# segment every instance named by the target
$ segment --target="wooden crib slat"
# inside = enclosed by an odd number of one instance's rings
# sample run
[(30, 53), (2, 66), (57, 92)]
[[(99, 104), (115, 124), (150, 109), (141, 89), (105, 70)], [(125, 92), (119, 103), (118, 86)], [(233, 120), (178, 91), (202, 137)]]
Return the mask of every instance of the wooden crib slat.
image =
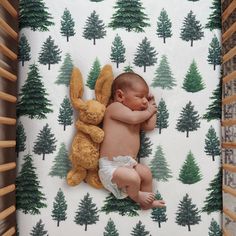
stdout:
[(14, 191), (15, 189), (15, 185), (13, 184), (10, 185), (0, 189), (0, 196), (3, 196)]
[(236, 166), (231, 164), (223, 164), (222, 166), (224, 170), (226, 170), (230, 172), (236, 172)]
[(223, 99), (222, 101), (222, 105), (230, 104), (231, 103), (236, 102), (236, 95), (231, 95), (233, 96), (229, 96)]
[(231, 26), (222, 36), (222, 43), (224, 43), (227, 39), (231, 37), (231, 35), (235, 32), (236, 26), (236, 22), (232, 25)]
[(15, 228), (16, 227), (12, 227), (1, 236), (10, 236), (14, 235), (16, 231)]
[(0, 76), (1, 76), (11, 81), (16, 81), (17, 80), (17, 76), (1, 67), (0, 68)]
[(0, 141), (0, 148), (6, 148), (15, 147), (16, 143), (16, 141), (14, 140), (5, 140), (7, 141), (3, 140), (5, 141)]
[(236, 119), (229, 119), (225, 120), (222, 120), (221, 124), (223, 127), (227, 126), (231, 126), (236, 125)]
[(18, 40), (18, 36), (17, 32), (12, 29), (0, 16), (0, 27), (9, 35), (14, 39), (17, 41)]
[(223, 229), (223, 236), (231, 236), (229, 232), (226, 230), (224, 226), (222, 227)]
[(224, 207), (223, 206), (223, 210), (224, 214), (228, 216), (231, 220), (236, 221), (236, 213), (235, 213), (232, 211)]
[(17, 60), (17, 54), (15, 53), (7, 47), (2, 43), (0, 43), (0, 52), (4, 54), (6, 56), (12, 60)]
[(224, 63), (232, 58), (236, 55), (236, 47), (235, 47), (231, 49), (228, 53), (223, 56), (223, 63)]
[(16, 119), (7, 117), (0, 117), (0, 124), (13, 125), (17, 124), (16, 123)]
[(0, 167), (0, 173), (3, 172), (11, 170), (16, 168), (16, 162), (12, 162), (5, 164), (1, 164)]
[(0, 0), (0, 4), (7, 10), (9, 14), (17, 20), (18, 16), (18, 14), (16, 10), (9, 2), (10, 1), (4, 0)]
[(15, 206), (10, 206), (10, 207), (1, 212), (0, 213), (0, 220), (2, 220), (6, 218), (14, 212), (15, 212), (16, 209)]
[(16, 103), (17, 99), (16, 97), (7, 93), (5, 93), (1, 91), (0, 92), (0, 99), (13, 103)]
[(234, 189), (228, 186), (224, 185), (223, 184), (222, 188), (224, 192), (229, 194), (235, 197), (236, 197), (236, 189)]
[(233, 71), (233, 72), (229, 74), (223, 78), (223, 84), (224, 84), (232, 80), (236, 79), (236, 71)]
[(222, 22), (224, 22), (236, 8), (236, 1), (232, 1), (230, 5), (226, 8), (222, 15)]

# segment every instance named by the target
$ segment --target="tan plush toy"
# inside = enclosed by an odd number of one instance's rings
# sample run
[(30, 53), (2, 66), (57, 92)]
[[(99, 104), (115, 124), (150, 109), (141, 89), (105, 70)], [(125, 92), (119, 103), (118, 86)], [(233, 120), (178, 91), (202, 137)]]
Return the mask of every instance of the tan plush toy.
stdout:
[(74, 186), (80, 184), (83, 180), (95, 188), (101, 188), (103, 187), (100, 181), (98, 174), (99, 147), (104, 137), (104, 131), (100, 128), (98, 126), (101, 122), (104, 116), (105, 110), (110, 98), (113, 75), (111, 65), (105, 65), (102, 69), (100, 74), (96, 82), (95, 89), (96, 100), (82, 101), (83, 91), (83, 85), (82, 76), (78, 68), (74, 68), (73, 70), (70, 83), (70, 97), (74, 108), (79, 111), (79, 118), (76, 123), (77, 133), (73, 140), (70, 157), (72, 168), (67, 175), (67, 181), (69, 185)]

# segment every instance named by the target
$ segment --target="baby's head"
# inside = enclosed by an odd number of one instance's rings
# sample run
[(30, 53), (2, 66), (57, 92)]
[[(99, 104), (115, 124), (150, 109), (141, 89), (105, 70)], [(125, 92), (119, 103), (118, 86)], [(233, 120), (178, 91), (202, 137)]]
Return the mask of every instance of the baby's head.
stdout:
[(149, 89), (147, 84), (145, 80), (139, 75), (135, 73), (131, 72), (125, 72), (116, 77), (112, 85), (112, 98), (114, 102), (119, 102), (130, 108), (132, 110), (144, 110), (147, 108), (148, 104), (148, 99)]

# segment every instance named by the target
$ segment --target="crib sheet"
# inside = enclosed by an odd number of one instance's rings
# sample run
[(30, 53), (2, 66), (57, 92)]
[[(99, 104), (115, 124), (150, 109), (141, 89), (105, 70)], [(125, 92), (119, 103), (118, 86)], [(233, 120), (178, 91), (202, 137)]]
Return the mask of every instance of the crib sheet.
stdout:
[[(173, 234), (182, 236), (221, 235), (221, 186), (220, 159), (220, 65), (220, 1), (176, 0), (165, 1), (161, 0), (132, 1), (120, 0), (60, 0), (54, 1), (46, 0), (30, 1), (20, 0), (19, 78), (19, 96), (17, 108), (18, 117), (17, 136), (18, 170), (16, 183), (18, 235), (49, 235), (53, 236), (78, 235), (153, 235), (168, 236)], [(94, 98), (94, 84), (101, 68), (104, 64), (111, 64), (115, 76), (122, 72), (131, 70), (144, 77), (156, 99), (158, 106), (157, 126), (153, 132), (141, 133), (141, 145), (138, 160), (151, 168), (154, 180), (153, 185), (157, 198), (164, 198), (168, 208), (143, 211), (129, 199), (117, 200), (105, 190), (97, 190), (83, 183), (75, 187), (69, 187), (64, 179), (70, 166), (68, 158), (73, 137), (76, 132), (75, 123), (79, 115), (70, 105), (68, 85), (73, 65), (80, 69), (84, 80), (84, 100)]]

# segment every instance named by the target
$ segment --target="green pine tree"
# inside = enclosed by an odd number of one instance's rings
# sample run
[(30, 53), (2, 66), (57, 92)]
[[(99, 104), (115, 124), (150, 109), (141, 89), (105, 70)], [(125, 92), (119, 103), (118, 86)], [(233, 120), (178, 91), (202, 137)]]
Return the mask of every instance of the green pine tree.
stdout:
[(55, 146), (56, 140), (55, 135), (51, 133), (51, 129), (47, 123), (39, 133), (37, 136), (37, 140), (34, 142), (35, 144), (33, 148), (33, 152), (36, 154), (40, 155), (43, 154), (43, 160), (45, 160), (45, 154), (49, 154), (54, 152), (56, 149), (56, 144)]
[(131, 217), (139, 215), (137, 211), (140, 210), (140, 206), (138, 204), (128, 197), (123, 199), (117, 199), (114, 195), (110, 193), (106, 198), (104, 202), (105, 204), (102, 206), (101, 211), (106, 213), (107, 214), (111, 213), (112, 212), (116, 212), (122, 216), (124, 216), (126, 215)]
[(95, 45), (96, 43), (96, 39), (100, 39), (107, 35), (106, 34), (105, 25), (102, 20), (99, 19), (99, 15), (95, 12), (97, 11), (93, 11), (89, 17), (87, 19), (86, 24), (84, 28), (83, 35), (84, 38), (89, 40), (93, 40), (93, 44)]
[(131, 233), (132, 236), (143, 236), (150, 235), (150, 232), (145, 230), (145, 224), (144, 226), (140, 220), (133, 229)]
[(61, 35), (66, 37), (68, 43), (69, 40), (69, 36), (70, 37), (75, 35), (75, 31), (74, 29), (75, 23), (71, 15), (70, 11), (66, 8), (64, 11), (63, 16), (61, 18), (61, 26), (60, 31)]
[(86, 87), (87, 85), (90, 89), (94, 90), (95, 88), (96, 82), (101, 71), (101, 65), (98, 58), (96, 58), (89, 73), (87, 80)]
[(30, 233), (31, 236), (41, 236), (48, 235), (47, 232), (48, 234), (47, 230), (44, 229), (44, 224), (43, 224), (41, 219), (40, 219), (33, 228)]
[(222, 11), (221, 13), (221, 1), (219, 0), (213, 0), (212, 2), (212, 6), (210, 7), (212, 10), (212, 11), (208, 19), (208, 23), (206, 24), (206, 28), (209, 28), (210, 30), (217, 29), (221, 29), (222, 25), (221, 18)]
[(40, 214), (40, 208), (43, 208), (47, 206), (44, 202), (46, 200), (44, 196), (46, 196), (39, 190), (42, 188), (39, 181), (35, 171), (36, 169), (33, 165), (32, 155), (28, 154), (24, 156), (24, 162), (16, 180), (16, 205), (17, 209), (22, 211), (23, 213), (28, 214), (28, 213), (33, 215), (38, 214)]
[(165, 54), (161, 58), (161, 59), (160, 63), (155, 72), (155, 76), (151, 85), (151, 86), (155, 88), (156, 87), (160, 87), (163, 89), (173, 89), (174, 86), (176, 86), (176, 82), (175, 79), (172, 74), (171, 69), (169, 65), (169, 63)]
[(105, 228), (105, 233), (104, 231), (103, 236), (119, 236), (119, 234), (115, 226), (114, 222), (110, 217), (109, 220)]
[(128, 0), (117, 0), (114, 9), (116, 9), (116, 11), (112, 16), (111, 21), (108, 26), (113, 28), (113, 30), (115, 30), (119, 28), (123, 28), (129, 32), (131, 31), (138, 32), (144, 32), (144, 28), (150, 26), (150, 24), (146, 22), (149, 20), (147, 16), (143, 11), (145, 9), (142, 5), (142, 1), (138, 0), (126, 1)]
[(72, 115), (73, 117), (73, 109), (70, 103), (70, 102), (69, 98), (65, 97), (63, 100), (63, 101), (59, 110), (58, 121), (61, 126), (62, 124), (64, 128), (64, 132), (66, 130), (66, 126), (71, 125), (73, 122)]
[(88, 192), (84, 197), (79, 204), (78, 209), (76, 212), (76, 215), (74, 221), (77, 224), (81, 225), (85, 225), (85, 231), (87, 231), (87, 226), (92, 224), (96, 224), (96, 223), (99, 219), (98, 210), (96, 206), (96, 204), (92, 203), (92, 196), (91, 198)]
[(18, 49), (18, 60), (22, 62), (22, 66), (24, 66), (24, 62), (27, 61), (29, 61), (31, 59), (30, 52), (31, 50), (30, 45), (25, 35), (23, 33), (19, 40)]
[(204, 202), (205, 204), (203, 208), (202, 209), (203, 212), (207, 212), (207, 214), (209, 214), (213, 212), (222, 211), (222, 172), (220, 168), (219, 171), (215, 177), (210, 183), (208, 189), (207, 187), (207, 191), (209, 191), (209, 195), (206, 198)]
[(157, 181), (161, 181), (166, 182), (170, 180), (168, 179), (172, 177), (171, 172), (171, 171), (168, 167), (165, 156), (163, 152), (162, 146), (158, 145), (160, 146), (157, 146), (156, 151), (153, 158), (150, 163), (150, 169), (152, 173), (153, 178), (157, 180)]
[(161, 98), (161, 99), (158, 105), (157, 114), (156, 126), (159, 130), (159, 134), (161, 134), (161, 130), (168, 127), (169, 126), (168, 121), (169, 117), (169, 113), (167, 109), (165, 101)]
[(213, 65), (213, 69), (215, 70), (216, 69), (216, 65), (221, 65), (221, 48), (220, 43), (217, 37), (216, 36), (215, 34), (210, 44), (210, 46), (208, 50), (208, 60), (207, 58), (208, 63)]
[(209, 229), (208, 236), (222, 236), (222, 231), (218, 223), (212, 218), (211, 223)]
[(192, 199), (190, 198), (188, 194), (186, 194), (183, 198), (183, 200), (179, 202), (178, 210), (176, 213), (176, 223), (179, 225), (184, 226), (188, 226), (188, 231), (191, 231), (190, 225), (200, 224), (199, 223), (201, 220), (200, 212), (196, 206), (196, 205), (192, 203)]
[(110, 57), (111, 61), (116, 63), (117, 69), (119, 66), (119, 64), (125, 62), (126, 58), (125, 60), (125, 51), (126, 51), (120, 36), (117, 33), (116, 35), (113, 42), (112, 43), (111, 52)]
[(57, 77), (57, 81), (55, 83), (59, 85), (62, 84), (67, 85), (65, 86), (69, 87), (72, 71), (73, 67), (73, 63), (71, 57), (72, 56), (68, 53), (66, 53), (64, 61), (62, 66), (61, 67), (59, 72), (60, 72), (59, 76)]
[(123, 72), (134, 72), (133, 69), (133, 68), (130, 64), (127, 66), (125, 66), (123, 70), (125, 71)]
[[(159, 208), (153, 208), (151, 213), (151, 217), (154, 222), (158, 222), (158, 227), (161, 228), (161, 224), (162, 222), (166, 222), (168, 220), (166, 214), (166, 207), (163, 207)], [(163, 199), (160, 193), (157, 193), (155, 196), (156, 199), (159, 200), (163, 200)]]
[(188, 92), (192, 92), (192, 93), (200, 91), (204, 89), (205, 87), (205, 86), (202, 80), (202, 77), (198, 70), (197, 65), (195, 61), (196, 60), (193, 60), (185, 77), (184, 80), (182, 88), (186, 90)]
[(179, 174), (179, 180), (184, 184), (193, 184), (200, 181), (202, 179), (202, 175), (201, 175), (199, 166), (198, 166), (194, 157), (194, 156), (190, 150), (184, 163), (185, 164), (183, 164)]
[(192, 9), (185, 18), (183, 24), (183, 28), (182, 26), (181, 31), (180, 38), (187, 42), (190, 41), (191, 43), (191, 48), (193, 45), (193, 41), (197, 40), (201, 40), (201, 39), (204, 35), (203, 28), (200, 23), (200, 22), (196, 20), (196, 16), (194, 15)]
[(200, 117), (197, 111), (194, 111), (194, 106), (193, 106), (191, 101), (190, 100), (182, 110), (176, 126), (176, 129), (181, 132), (186, 132), (186, 137), (189, 137), (189, 132), (197, 130), (200, 126), (200, 122), (199, 121)]
[(67, 149), (66, 151), (66, 147), (64, 143), (61, 143), (59, 151), (56, 156), (54, 160), (53, 161), (54, 165), (53, 165), (49, 174), (51, 177), (57, 176), (62, 179), (64, 178), (65, 179), (69, 170), (70, 170), (71, 166), (70, 162), (68, 158), (69, 155)]
[(52, 64), (57, 64), (60, 60), (61, 62), (61, 50), (57, 47), (59, 46), (55, 45), (54, 41), (50, 35), (43, 44), (42, 48), (41, 46), (41, 51), (39, 54), (39, 63), (45, 65), (49, 64), (48, 65), (48, 69), (49, 71)]
[(209, 129), (208, 128), (208, 133), (206, 134), (205, 145), (204, 150), (207, 155), (211, 156), (213, 161), (215, 160), (215, 156), (220, 156), (221, 153), (220, 142), (219, 138), (218, 138), (215, 130), (211, 125)]
[(167, 11), (164, 9), (162, 9), (162, 10), (159, 17), (158, 18), (157, 25), (157, 29), (156, 34), (157, 34), (159, 38), (163, 38), (163, 42), (166, 43), (166, 38), (170, 38), (172, 36), (172, 32), (171, 30), (172, 24), (169, 18), (168, 17)]
[(33, 64), (29, 66), (29, 70), (28, 74), (27, 79), (21, 89), (21, 91), (19, 94), (19, 100), (17, 106), (17, 115), (20, 116), (27, 116), (31, 119), (35, 118), (40, 119), (44, 119), (46, 118), (46, 114), (52, 112), (52, 110), (48, 108), (53, 105), (50, 102), (46, 97), (48, 95), (41, 80), (41, 75), (39, 74), (39, 70), (36, 64)]
[(53, 19), (50, 13), (47, 12), (48, 8), (47, 6), (46, 8), (44, 1), (42, 0), (38, 0), (34, 1), (30, 0), (24, 0), (19, 2), (19, 27), (20, 29), (28, 27), (34, 31), (38, 30), (41, 31), (49, 31), (48, 27), (55, 24), (51, 21)]
[(23, 152), (26, 148), (25, 146), (26, 138), (25, 132), (23, 124), (19, 121), (18, 125), (17, 123), (16, 132), (16, 145), (15, 150), (17, 154), (17, 158), (19, 156), (19, 152)]
[(146, 36), (139, 45), (137, 49), (137, 51), (135, 55), (134, 62), (135, 65), (141, 67), (143, 66), (144, 68), (144, 72), (146, 72), (146, 67), (154, 65), (157, 61), (157, 53), (154, 48), (155, 47), (151, 47), (150, 40), (149, 42)]
[(53, 220), (57, 221), (57, 226), (58, 228), (61, 221), (65, 221), (67, 218), (66, 214), (67, 206), (67, 205), (64, 194), (61, 189), (59, 189), (53, 203), (53, 206), (52, 215), (51, 215)]

